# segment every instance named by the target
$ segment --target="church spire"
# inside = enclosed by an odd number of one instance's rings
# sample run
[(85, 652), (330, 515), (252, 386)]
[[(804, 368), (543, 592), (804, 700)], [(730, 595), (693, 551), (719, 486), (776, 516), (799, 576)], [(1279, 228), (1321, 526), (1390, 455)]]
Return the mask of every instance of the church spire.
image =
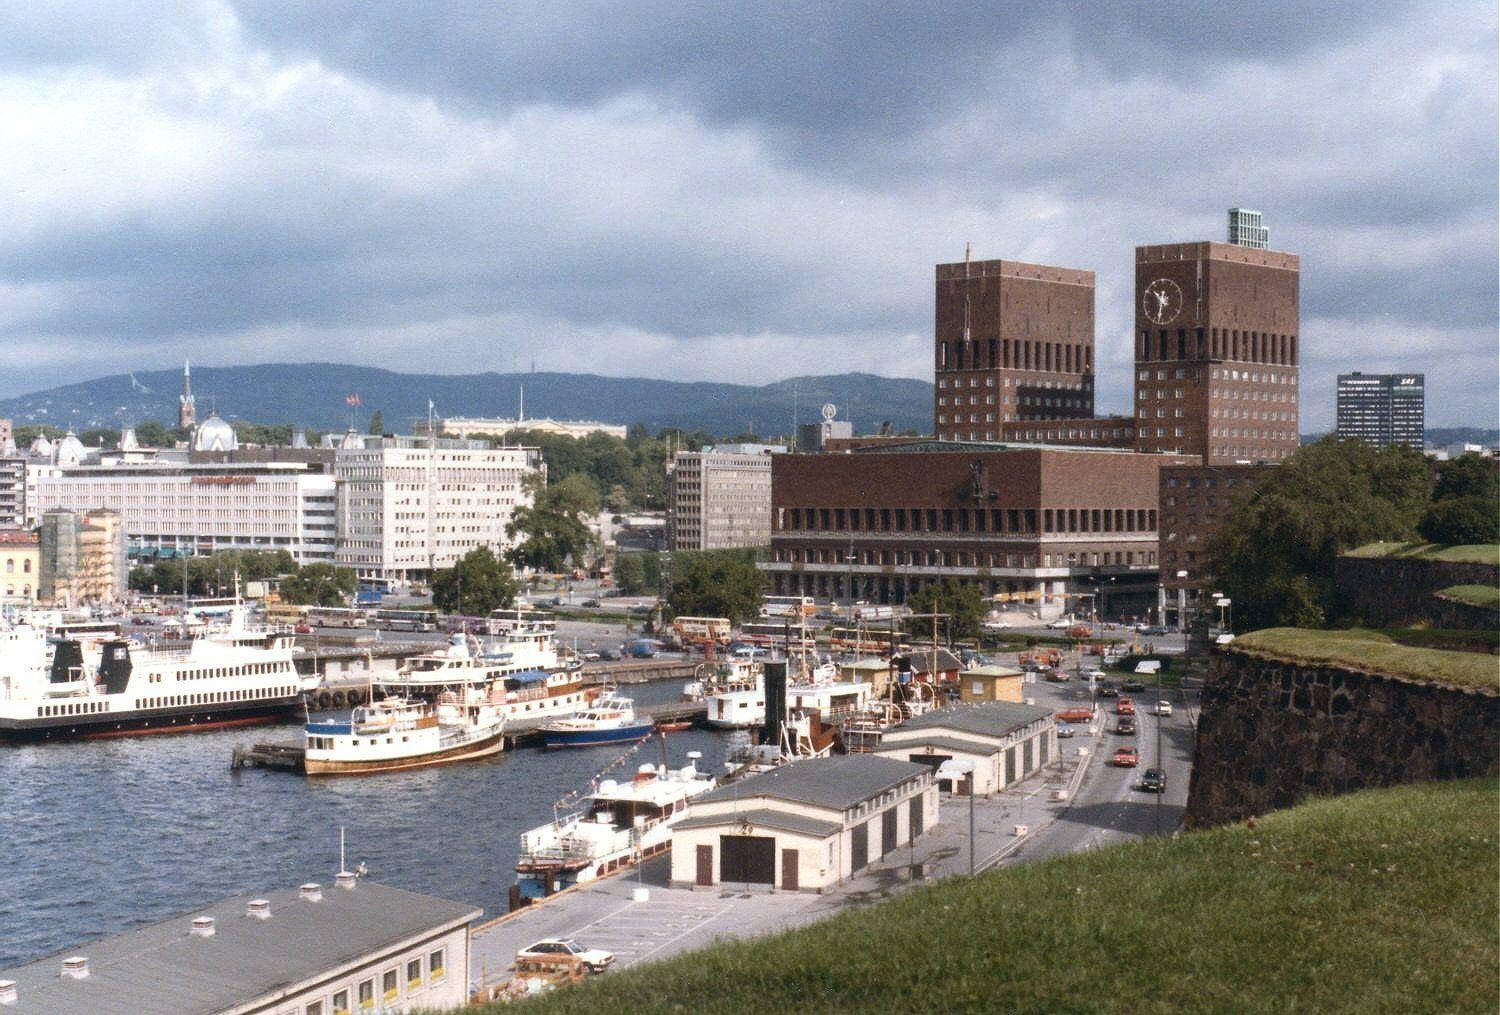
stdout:
[(193, 427), (196, 422), (196, 414), (195, 401), (190, 386), (190, 363), (185, 359), (184, 365), (183, 390), (180, 399), (178, 422), (178, 427)]

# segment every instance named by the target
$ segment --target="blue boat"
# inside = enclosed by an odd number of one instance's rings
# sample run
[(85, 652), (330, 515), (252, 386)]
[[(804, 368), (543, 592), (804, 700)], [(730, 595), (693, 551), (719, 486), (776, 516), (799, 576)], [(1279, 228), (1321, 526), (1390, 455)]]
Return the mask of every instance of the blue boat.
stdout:
[(544, 744), (547, 748), (578, 747), (624, 743), (642, 739), (650, 735), (655, 727), (651, 717), (636, 718), (632, 699), (608, 694), (577, 714), (552, 721), (540, 728)]

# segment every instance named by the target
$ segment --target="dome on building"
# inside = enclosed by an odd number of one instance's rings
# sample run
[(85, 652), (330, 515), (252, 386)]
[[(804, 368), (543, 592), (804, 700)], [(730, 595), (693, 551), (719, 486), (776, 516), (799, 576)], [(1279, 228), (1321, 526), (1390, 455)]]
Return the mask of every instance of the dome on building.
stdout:
[(54, 448), (52, 443), (46, 438), (44, 434), (39, 434), (31, 444), (29, 448), (29, 454), (34, 457), (50, 459), (53, 453)]
[(214, 414), (198, 426), (193, 443), (193, 450), (201, 452), (225, 452), (237, 450), (237, 442), (232, 426)]
[(75, 466), (81, 463), (86, 453), (85, 447), (73, 431), (69, 430), (55, 447), (55, 464), (62, 466)]

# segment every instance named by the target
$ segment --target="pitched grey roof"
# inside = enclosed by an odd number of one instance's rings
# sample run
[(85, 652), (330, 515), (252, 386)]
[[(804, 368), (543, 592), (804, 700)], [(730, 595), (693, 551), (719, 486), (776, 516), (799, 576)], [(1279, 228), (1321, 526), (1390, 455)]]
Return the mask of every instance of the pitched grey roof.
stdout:
[(868, 755), (849, 755), (832, 757), (803, 759), (723, 786), (697, 798), (695, 802), (749, 799), (760, 796), (840, 810), (854, 806), (929, 770), (925, 766)]
[(984, 702), (937, 709), (906, 721), (896, 728), (901, 730), (945, 728), (989, 736), (1004, 736), (1035, 721), (1051, 716), (1053, 709), (1011, 702)]
[[(319, 903), (301, 900), (296, 889), (230, 898), (155, 924), (74, 947), (23, 966), (0, 971), (0, 978), (17, 981), (18, 1002), (6, 1012), (87, 1013), (212, 1012), (261, 998), (416, 937), (469, 922), (483, 912), (472, 906), (363, 881), (351, 890), (325, 885)], [(61, 959), (73, 955), (87, 956), (90, 975), (81, 981), (60, 977)], [(203, 938), (189, 933), (193, 918), (212, 915), (216, 923), (214, 936)], [(262, 921), (245, 915), (251, 897), (270, 901), (271, 917)], [(448, 957), (449, 969), (456, 969), (461, 956)]]
[(997, 743), (982, 742), (942, 736), (942, 730), (934, 730), (926, 735), (903, 740), (883, 742), (873, 750), (881, 756), (898, 753), (904, 756), (913, 753), (919, 753), (920, 748), (931, 746), (937, 750), (960, 751), (973, 755), (990, 756), (998, 754), (1003, 748)]
[(735, 825), (745, 822), (754, 827), (801, 833), (822, 837), (833, 835), (843, 827), (838, 822), (824, 821), (803, 815), (764, 808), (755, 808), (750, 810), (696, 817), (689, 817), (673, 824), (674, 831)]

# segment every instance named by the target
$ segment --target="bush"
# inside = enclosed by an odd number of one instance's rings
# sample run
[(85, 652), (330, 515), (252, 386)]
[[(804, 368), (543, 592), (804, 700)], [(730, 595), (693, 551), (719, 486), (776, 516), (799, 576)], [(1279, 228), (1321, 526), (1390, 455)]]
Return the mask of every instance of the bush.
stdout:
[(1500, 542), (1500, 516), (1493, 501), (1481, 495), (1470, 495), (1435, 502), (1428, 509), (1417, 527), (1423, 538), (1430, 542), (1445, 545), (1491, 544)]

